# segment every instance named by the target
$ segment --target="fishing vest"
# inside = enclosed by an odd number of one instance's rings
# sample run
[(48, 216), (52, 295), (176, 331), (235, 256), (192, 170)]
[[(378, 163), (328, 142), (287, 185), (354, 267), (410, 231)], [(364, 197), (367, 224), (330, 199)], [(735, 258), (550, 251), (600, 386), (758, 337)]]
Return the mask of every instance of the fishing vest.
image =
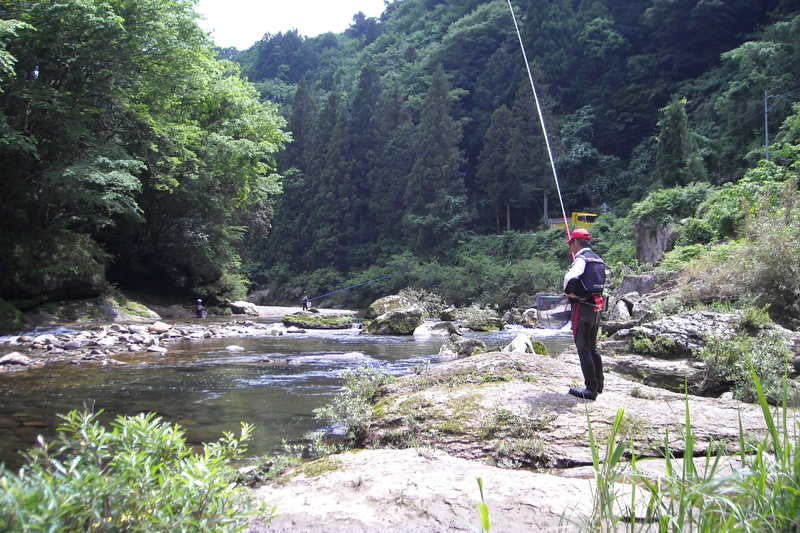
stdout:
[(603, 293), (606, 275), (605, 272), (605, 263), (600, 257), (591, 250), (587, 250), (581, 254), (581, 258), (585, 260), (586, 264), (583, 274), (580, 275), (574, 287), (574, 294), (579, 297), (585, 297)]

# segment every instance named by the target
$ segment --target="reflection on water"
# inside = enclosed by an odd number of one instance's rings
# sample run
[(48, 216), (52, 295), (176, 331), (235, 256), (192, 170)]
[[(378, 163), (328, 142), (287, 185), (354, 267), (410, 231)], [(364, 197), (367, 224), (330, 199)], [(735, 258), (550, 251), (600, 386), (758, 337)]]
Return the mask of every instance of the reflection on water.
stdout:
[[(290, 334), (275, 337), (207, 339), (184, 341), (171, 345), (166, 356), (134, 354), (114, 357), (129, 364), (122, 366), (87, 364), (58, 364), (0, 375), (0, 460), (12, 469), (22, 464), (18, 450), (34, 447), (38, 434), (52, 441), (61, 420), (57, 415), (87, 406), (95, 411), (103, 410), (102, 421), (107, 422), (121, 415), (155, 412), (165, 420), (183, 426), (188, 443), (197, 444), (218, 440), (224, 431), (239, 432), (241, 421), (256, 426), (247, 454), (252, 457), (281, 452), (283, 440), (295, 441), (309, 431), (324, 428), (324, 423), (314, 419), (313, 410), (327, 403), (341, 385), (340, 372), (364, 362), (379, 366), (396, 376), (411, 373), (414, 366), (428, 359), (436, 365), (436, 356), (444, 338), (420, 340), (408, 337), (362, 336), (357, 329)], [(552, 354), (559, 354), (572, 340), (568, 332), (536, 330), (534, 334), (544, 342)], [(508, 342), (522, 330), (512, 327), (502, 332), (470, 334), (493, 346)], [(232, 345), (242, 347), (241, 351), (227, 350)]]

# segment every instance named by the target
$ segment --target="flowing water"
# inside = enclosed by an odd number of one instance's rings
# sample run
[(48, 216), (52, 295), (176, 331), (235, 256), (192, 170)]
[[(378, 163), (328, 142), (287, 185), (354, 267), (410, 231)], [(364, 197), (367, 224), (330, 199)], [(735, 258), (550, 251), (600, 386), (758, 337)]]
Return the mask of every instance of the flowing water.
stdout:
[[(248, 446), (248, 457), (271, 455), (282, 450), (282, 441), (297, 442), (306, 432), (325, 428), (326, 424), (314, 417), (313, 410), (329, 402), (341, 385), (340, 373), (363, 362), (377, 366), (394, 375), (412, 374), (416, 365), (439, 362), (436, 355), (445, 339), (362, 335), (356, 328), (345, 330), (310, 330), (306, 333), (263, 337), (201, 339), (172, 343), (166, 356), (134, 354), (113, 357), (128, 364), (122, 366), (90, 364), (53, 364), (0, 375), (0, 460), (9, 468), (16, 468), (23, 463), (19, 451), (35, 446), (38, 434), (52, 441), (62, 420), (57, 416), (86, 406), (96, 412), (103, 410), (101, 421), (109, 422), (118, 416), (154, 412), (164, 420), (182, 425), (189, 444), (195, 445), (218, 440), (226, 430), (238, 435), (242, 421), (256, 426)], [(558, 355), (571, 341), (570, 332), (547, 330), (525, 330), (543, 341), (552, 355)], [(512, 340), (523, 328), (512, 326), (501, 332), (467, 334), (481, 339), (489, 346), (496, 346)], [(241, 351), (229, 351), (231, 345), (242, 347)]]

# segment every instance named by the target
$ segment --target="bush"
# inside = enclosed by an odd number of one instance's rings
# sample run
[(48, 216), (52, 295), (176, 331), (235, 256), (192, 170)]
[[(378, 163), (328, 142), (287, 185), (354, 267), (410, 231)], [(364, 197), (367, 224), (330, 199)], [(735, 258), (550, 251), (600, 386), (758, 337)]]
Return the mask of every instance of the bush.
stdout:
[(204, 445), (202, 453), (197, 454), (186, 443), (179, 426), (164, 423), (153, 414), (117, 418), (110, 432), (100, 425), (95, 414), (72, 412), (65, 417), (56, 442), (48, 445), (40, 436), (40, 446), (25, 453), (28, 464), (16, 475), (5, 470), (0, 471), (0, 531), (91, 531), (96, 532), (139, 531), (227, 532), (244, 530), (249, 512), (249, 498), (244, 489), (230, 484), (229, 461), (239, 458), (246, 449), (243, 444), (253, 429), (244, 424), (239, 440), (228, 433), (218, 442)]
[(373, 409), (371, 403), (382, 386), (393, 381), (394, 377), (380, 369), (367, 364), (361, 364), (354, 369), (345, 371), (341, 375), (344, 379), (342, 389), (334, 398), (331, 403), (314, 410), (316, 419), (325, 420), (333, 424), (346, 427), (348, 431), (348, 438), (355, 443), (365, 437), (373, 415)]
[(0, 300), (0, 332), (15, 332), (24, 328), (27, 322), (27, 320), (22, 312), (15, 307), (1, 299)]
[(757, 337), (750, 337), (743, 334), (729, 340), (710, 339), (704, 348), (698, 349), (697, 356), (707, 365), (707, 373), (704, 382), (705, 391), (715, 396), (724, 391), (732, 390), (735, 398), (747, 402), (754, 402), (758, 400), (756, 384), (751, 371), (750, 363), (763, 387), (764, 394), (771, 403), (776, 403), (781, 394), (781, 387), (787, 370), (789, 351), (782, 339), (777, 333), (763, 333)]

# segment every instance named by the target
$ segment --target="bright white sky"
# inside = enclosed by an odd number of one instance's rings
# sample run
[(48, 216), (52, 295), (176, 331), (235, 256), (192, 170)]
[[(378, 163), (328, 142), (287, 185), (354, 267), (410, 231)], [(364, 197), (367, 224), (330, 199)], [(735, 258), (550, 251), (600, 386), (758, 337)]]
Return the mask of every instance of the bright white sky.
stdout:
[(352, 22), (353, 15), (361, 11), (368, 17), (379, 17), (384, 9), (384, 0), (200, 0), (195, 10), (207, 19), (200, 22), (201, 26), (212, 33), (212, 37), (217, 45), (221, 47), (233, 46), (240, 50), (246, 49), (262, 38), (265, 33), (278, 34), (297, 29), (302, 36), (313, 37), (326, 32), (340, 33), (347, 29)]

